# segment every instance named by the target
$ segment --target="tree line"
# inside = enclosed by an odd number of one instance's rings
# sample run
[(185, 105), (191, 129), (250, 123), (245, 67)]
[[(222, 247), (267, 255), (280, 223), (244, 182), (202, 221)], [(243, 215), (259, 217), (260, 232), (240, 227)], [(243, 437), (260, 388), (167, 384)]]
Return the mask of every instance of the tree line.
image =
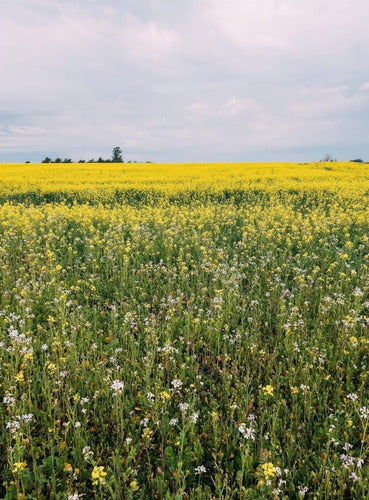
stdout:
[[(97, 160), (93, 159), (87, 160), (80, 159), (77, 163), (124, 163), (122, 149), (118, 146), (113, 148), (111, 158), (107, 159), (100, 157)], [(41, 163), (72, 163), (72, 159), (68, 158), (63, 159), (59, 157), (54, 160), (47, 156), (43, 159)]]

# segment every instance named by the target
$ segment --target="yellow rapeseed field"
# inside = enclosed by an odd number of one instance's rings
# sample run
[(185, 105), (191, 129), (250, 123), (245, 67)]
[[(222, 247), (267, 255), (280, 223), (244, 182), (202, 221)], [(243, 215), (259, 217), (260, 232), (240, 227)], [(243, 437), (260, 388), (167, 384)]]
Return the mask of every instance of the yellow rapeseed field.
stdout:
[(239, 189), (288, 190), (330, 190), (336, 192), (343, 190), (365, 192), (368, 188), (368, 167), (362, 164), (343, 162), (322, 162), (307, 164), (285, 163), (250, 163), (182, 164), (124, 164), (0, 164), (1, 193), (22, 193), (33, 190), (48, 193), (58, 191), (69, 192), (92, 191), (110, 191), (131, 189), (142, 190), (147, 189), (171, 193), (180, 191), (201, 189), (218, 191)]

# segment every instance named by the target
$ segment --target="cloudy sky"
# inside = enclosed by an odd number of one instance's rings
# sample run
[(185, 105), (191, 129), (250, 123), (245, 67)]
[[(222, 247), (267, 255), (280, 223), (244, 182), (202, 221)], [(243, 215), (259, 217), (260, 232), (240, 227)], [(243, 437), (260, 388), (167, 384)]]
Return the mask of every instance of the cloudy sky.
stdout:
[(0, 161), (40, 161), (45, 155), (87, 159), (100, 156), (109, 157), (114, 146), (120, 145), (127, 160), (175, 161), (298, 161), (319, 160), (327, 153), (339, 159), (369, 158), (369, 0), (0, 0)]

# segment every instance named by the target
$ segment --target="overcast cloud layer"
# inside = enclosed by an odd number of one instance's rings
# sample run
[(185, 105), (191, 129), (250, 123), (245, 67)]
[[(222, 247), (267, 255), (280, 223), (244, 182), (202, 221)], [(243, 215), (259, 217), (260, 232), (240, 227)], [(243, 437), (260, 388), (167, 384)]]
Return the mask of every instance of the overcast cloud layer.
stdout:
[(318, 160), (328, 153), (340, 159), (369, 158), (369, 0), (155, 0), (0, 0), (0, 161), (40, 161), (45, 155), (87, 159), (100, 156), (109, 157), (114, 146), (121, 145), (126, 160), (180, 161), (299, 161)]

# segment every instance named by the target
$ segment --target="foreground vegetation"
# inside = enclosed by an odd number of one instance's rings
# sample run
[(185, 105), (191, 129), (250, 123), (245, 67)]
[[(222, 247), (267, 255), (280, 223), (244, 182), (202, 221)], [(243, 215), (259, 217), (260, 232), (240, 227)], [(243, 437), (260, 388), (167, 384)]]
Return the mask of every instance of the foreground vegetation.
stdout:
[(369, 168), (363, 165), (322, 163), (311, 165), (274, 164), (264, 165), (99, 165), (0, 165), (0, 398), (0, 497), (7, 499), (149, 499), (369, 498), (368, 444), (369, 404), (368, 398), (369, 310)]

